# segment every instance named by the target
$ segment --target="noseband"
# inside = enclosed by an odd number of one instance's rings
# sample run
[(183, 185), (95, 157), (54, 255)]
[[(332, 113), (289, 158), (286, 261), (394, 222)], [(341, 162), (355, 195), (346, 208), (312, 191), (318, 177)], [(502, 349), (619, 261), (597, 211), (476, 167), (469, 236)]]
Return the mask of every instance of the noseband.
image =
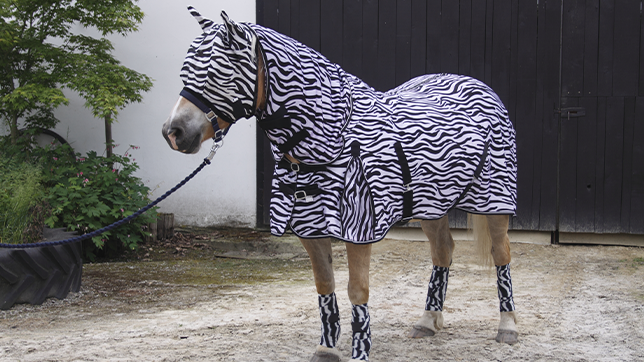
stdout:
[(217, 120), (218, 116), (214, 111), (215, 107), (213, 107), (206, 105), (207, 101), (202, 97), (191, 90), (187, 88), (183, 88), (179, 95), (185, 98), (199, 108), (203, 113), (204, 111), (205, 116), (211, 124), (213, 128), (214, 133), (213, 140), (217, 143), (223, 143), (223, 138), (228, 132), (230, 128), (234, 122), (229, 122), (230, 124), (226, 129), (222, 130), (219, 127)]

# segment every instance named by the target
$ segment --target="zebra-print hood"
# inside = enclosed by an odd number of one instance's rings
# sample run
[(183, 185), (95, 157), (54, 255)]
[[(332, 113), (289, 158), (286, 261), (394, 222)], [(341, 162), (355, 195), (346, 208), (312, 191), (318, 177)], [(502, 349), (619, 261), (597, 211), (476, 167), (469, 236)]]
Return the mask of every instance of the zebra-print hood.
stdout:
[(184, 84), (184, 88), (208, 105), (217, 115), (229, 123), (233, 123), (242, 117), (246, 118), (253, 115), (256, 103), (257, 60), (256, 56), (257, 36), (251, 27), (247, 24), (232, 22), (224, 11), (220, 12), (224, 24), (215, 24), (212, 20), (202, 17), (193, 7), (189, 7), (191, 15), (197, 19), (204, 32), (191, 43), (181, 71), (181, 77)]

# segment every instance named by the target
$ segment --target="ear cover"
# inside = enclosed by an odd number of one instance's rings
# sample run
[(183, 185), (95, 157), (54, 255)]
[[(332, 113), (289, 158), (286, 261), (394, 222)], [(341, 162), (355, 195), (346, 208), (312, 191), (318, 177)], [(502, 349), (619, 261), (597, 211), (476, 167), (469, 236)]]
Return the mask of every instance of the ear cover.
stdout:
[(248, 47), (249, 40), (247, 32), (244, 31), (240, 25), (230, 19), (226, 12), (222, 10), (221, 12), (221, 16), (224, 22), (226, 33), (224, 37), (228, 45), (237, 50), (240, 50)]
[(213, 21), (207, 18), (205, 18), (192, 6), (188, 6), (188, 9), (190, 13), (199, 23), (203, 31), (205, 32), (209, 29), (214, 25)]

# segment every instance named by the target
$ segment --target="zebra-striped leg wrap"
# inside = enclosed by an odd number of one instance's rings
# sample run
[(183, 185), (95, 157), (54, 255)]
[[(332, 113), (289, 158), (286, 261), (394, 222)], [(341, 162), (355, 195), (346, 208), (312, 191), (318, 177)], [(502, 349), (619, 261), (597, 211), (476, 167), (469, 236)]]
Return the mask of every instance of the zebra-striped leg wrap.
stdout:
[(433, 266), (433, 270), (431, 276), (429, 284), (425, 310), (432, 311), (442, 311), (448, 283), (449, 269), (448, 267)]
[(340, 335), (340, 320), (335, 292), (327, 295), (318, 295), (321, 323), (321, 338), (320, 345), (330, 348), (335, 348)]
[(510, 312), (515, 310), (515, 307), (513, 299), (513, 295), (511, 278), (510, 271), (510, 264), (502, 266), (496, 266), (497, 274), (497, 279), (498, 295), (500, 303), (500, 312)]
[(352, 359), (368, 361), (368, 358), (371, 346), (370, 315), (369, 316), (367, 303), (364, 304), (352, 306), (352, 329), (353, 333), (352, 352)]

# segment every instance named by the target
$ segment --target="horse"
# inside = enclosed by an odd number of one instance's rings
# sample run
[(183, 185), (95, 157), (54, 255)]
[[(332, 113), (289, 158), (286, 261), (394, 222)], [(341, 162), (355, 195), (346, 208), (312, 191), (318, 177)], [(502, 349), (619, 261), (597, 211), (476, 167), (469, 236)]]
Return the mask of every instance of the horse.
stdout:
[(189, 6), (190, 13), (199, 23), (203, 31), (190, 46), (181, 71), (184, 87), (161, 131), (171, 149), (190, 154), (198, 152), (203, 142), (212, 138), (218, 143), (239, 119), (255, 117), (270, 141), (275, 164), (270, 210), (271, 234), (282, 235), (288, 227), (299, 237), (310, 258), (317, 292), (321, 323), (321, 338), (310, 361), (339, 361), (342, 357), (336, 347), (340, 334), (340, 318), (336, 299), (331, 247), (332, 239), (345, 241), (349, 272), (348, 293), (351, 304), (352, 361), (368, 360), (371, 347), (370, 317), (368, 312), (371, 245), (384, 238), (390, 227), (418, 218), (430, 245), (433, 266), (423, 315), (410, 329), (409, 338), (431, 337), (443, 328), (443, 311), (454, 244), (449, 228), (447, 212), (455, 208), (469, 212), (482, 254), (496, 265), (500, 318), (496, 341), (511, 344), (518, 341), (510, 268), (511, 258), (507, 231), (509, 218), (516, 210), (516, 153), (515, 132), (503, 103), (487, 85), (470, 77), (447, 74), (434, 74), (417, 77), (390, 91), (380, 93), (312, 49), (278, 32), (255, 24), (234, 22), (222, 11), (223, 24), (216, 24)]

